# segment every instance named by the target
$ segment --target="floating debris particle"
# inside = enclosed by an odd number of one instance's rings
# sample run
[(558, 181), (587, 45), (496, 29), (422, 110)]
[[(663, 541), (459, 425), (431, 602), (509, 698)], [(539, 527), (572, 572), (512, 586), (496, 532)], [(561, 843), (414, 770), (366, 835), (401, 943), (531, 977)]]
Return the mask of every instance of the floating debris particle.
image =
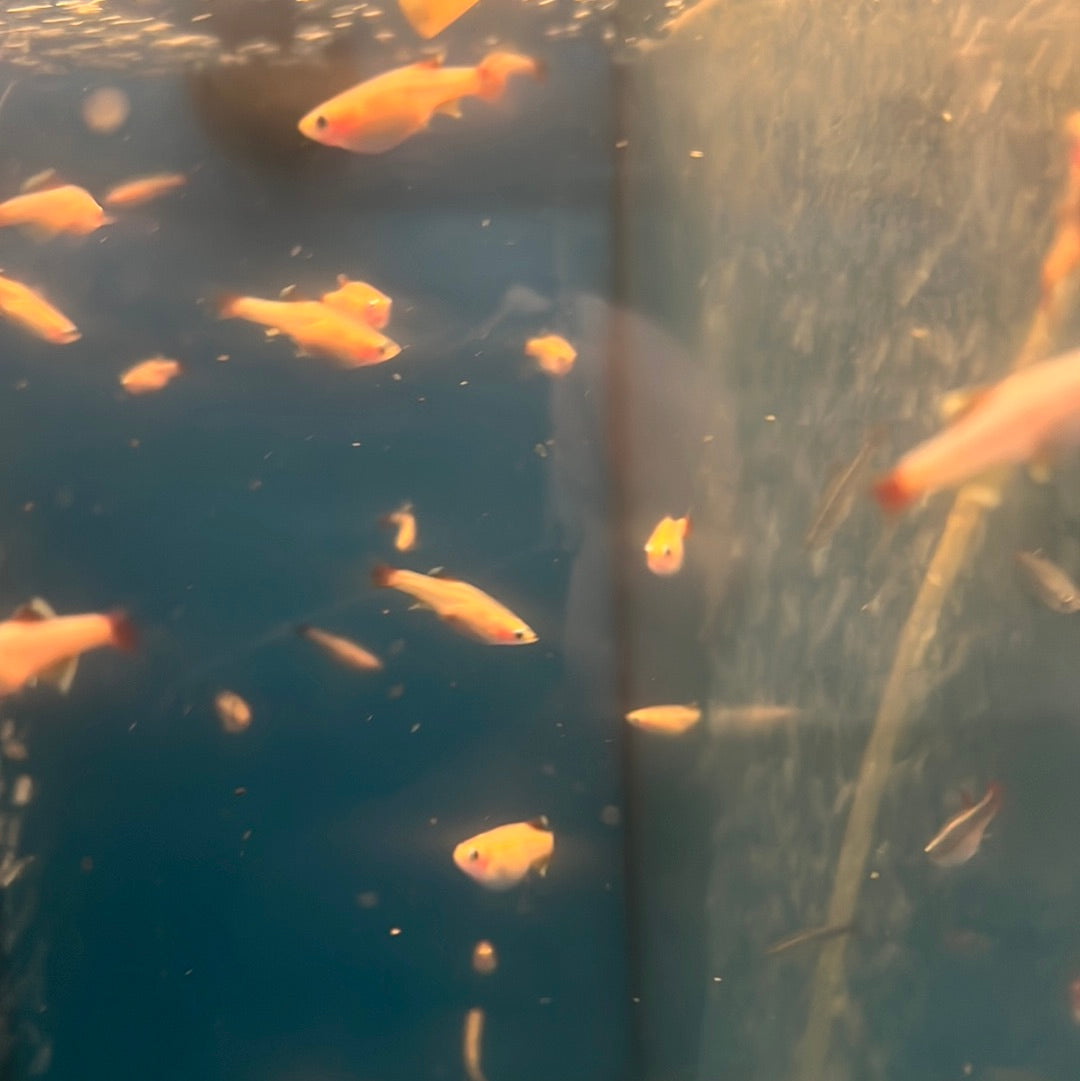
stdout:
[(214, 707), (224, 731), (230, 734), (237, 734), (247, 730), (250, 726), (252, 719), (252, 712), (250, 706), (241, 696), (230, 690), (223, 690), (214, 697)]
[(481, 975), (490, 975), (496, 971), (498, 964), (498, 958), (493, 944), (487, 940), (481, 940), (475, 944), (472, 955), (472, 967), (475, 972)]

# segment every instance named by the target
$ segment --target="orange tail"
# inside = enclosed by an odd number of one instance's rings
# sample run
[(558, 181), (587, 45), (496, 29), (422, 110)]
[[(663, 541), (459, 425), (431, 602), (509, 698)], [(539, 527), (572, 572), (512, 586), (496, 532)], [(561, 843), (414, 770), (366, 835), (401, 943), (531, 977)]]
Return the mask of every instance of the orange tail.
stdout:
[(873, 486), (873, 494), (882, 509), (891, 514), (899, 513), (908, 507), (914, 500), (917, 494), (909, 489), (902, 481), (895, 470), (876, 481)]
[(240, 298), (237, 294), (223, 293), (215, 297), (214, 306), (219, 318), (224, 319), (235, 317), (235, 305)]
[(385, 564), (380, 563), (373, 566), (371, 572), (371, 583), (377, 587), (390, 587), (390, 579), (394, 571), (393, 568)]
[(138, 645), (138, 632), (126, 612), (119, 609), (108, 614), (112, 632), (112, 646), (131, 653)]
[(507, 52), (496, 52), (488, 55), (478, 64), (476, 69), (479, 80), (478, 96), (485, 101), (493, 102), (502, 96), (509, 78), (514, 75), (529, 74), (542, 81), (546, 74), (546, 68), (539, 62), (531, 58)]

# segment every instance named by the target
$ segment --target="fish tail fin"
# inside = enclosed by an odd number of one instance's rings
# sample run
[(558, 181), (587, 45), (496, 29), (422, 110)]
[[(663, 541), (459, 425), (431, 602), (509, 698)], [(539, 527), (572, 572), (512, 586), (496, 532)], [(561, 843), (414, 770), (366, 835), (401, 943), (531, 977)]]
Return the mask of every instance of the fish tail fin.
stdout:
[(395, 570), (388, 565), (381, 563), (377, 563), (371, 569), (370, 576), (372, 584), (377, 587), (389, 587), (391, 584), (391, 578)]
[(999, 782), (995, 780), (990, 782), (987, 787), (987, 793), (990, 797), (990, 802), (995, 806), (1000, 805), (1004, 796), (1004, 786)]
[(484, 101), (493, 102), (499, 99), (505, 90), (506, 84), (511, 73), (505, 61), (505, 54), (493, 53), (487, 56), (478, 64), (476, 69), (479, 80), (479, 88), (477, 94)]
[(909, 486), (905, 484), (897, 471), (893, 471), (878, 479), (873, 486), (873, 495), (883, 510), (891, 514), (896, 514), (904, 510), (914, 501), (916, 494)]
[(214, 300), (213, 305), (218, 317), (222, 319), (232, 318), (236, 316), (236, 306), (240, 298), (237, 294), (224, 292), (217, 295)]
[(128, 652), (134, 651), (138, 643), (138, 633), (135, 626), (126, 612), (122, 610), (114, 610), (108, 614), (112, 635), (112, 645), (116, 648)]
[(310, 623), (301, 621), (295, 624), (293, 630), (296, 635), (302, 638), (306, 638), (313, 627)]

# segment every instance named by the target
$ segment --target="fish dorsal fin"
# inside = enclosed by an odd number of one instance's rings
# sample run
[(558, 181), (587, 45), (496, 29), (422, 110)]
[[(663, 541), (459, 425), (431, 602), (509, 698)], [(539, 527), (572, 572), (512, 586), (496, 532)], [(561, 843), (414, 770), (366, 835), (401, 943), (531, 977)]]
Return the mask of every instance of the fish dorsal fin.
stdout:
[(55, 169), (49, 168), (37, 173), (26, 179), (20, 187), (20, 193), (25, 194), (47, 190), (58, 187), (65, 186), (65, 181), (57, 173)]
[(426, 69), (437, 69), (442, 67), (443, 63), (443, 55), (440, 53), (434, 53), (425, 56), (415, 62), (411, 66), (415, 68)]
[(983, 401), (992, 388), (990, 385), (982, 384), (961, 388), (949, 392), (942, 397), (939, 408), (943, 421), (949, 425), (955, 424), (966, 416)]
[(344, 287), (349, 284), (350, 284), (351, 280), (344, 274), (339, 273), (336, 279), (338, 287)]
[(527, 825), (534, 829), (546, 832), (552, 832), (548, 818), (544, 815), (540, 815), (528, 820)]
[(56, 618), (56, 614), (49, 604), (41, 598), (35, 597), (18, 607), (9, 618), (13, 621), (24, 622), (36, 622)]
[(456, 99), (442, 104), (436, 108), (435, 112), (456, 119), (461, 119), (463, 115), (462, 113), (460, 99)]
[(682, 517), (682, 535), (684, 538), (690, 536), (692, 527), (691, 516), (688, 513)]

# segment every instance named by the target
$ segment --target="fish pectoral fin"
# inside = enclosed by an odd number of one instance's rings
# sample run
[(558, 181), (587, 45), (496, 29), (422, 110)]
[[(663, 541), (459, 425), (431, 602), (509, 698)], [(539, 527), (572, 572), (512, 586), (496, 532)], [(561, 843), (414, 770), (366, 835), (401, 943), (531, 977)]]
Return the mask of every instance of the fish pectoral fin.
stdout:
[(433, 611), (430, 605), (424, 603), (419, 601), (416, 601), (408, 606), (408, 611)]
[(542, 858), (535, 863), (535, 869), (540, 877), (546, 877), (550, 866), (551, 856), (549, 855)]
[(463, 115), (462, 113), (460, 99), (456, 99), (439, 105), (435, 110), (436, 113), (456, 119), (461, 119)]
[(78, 655), (69, 659), (63, 660), (40, 672), (37, 678), (39, 682), (52, 684), (64, 695), (68, 694), (74, 681), (78, 666)]

